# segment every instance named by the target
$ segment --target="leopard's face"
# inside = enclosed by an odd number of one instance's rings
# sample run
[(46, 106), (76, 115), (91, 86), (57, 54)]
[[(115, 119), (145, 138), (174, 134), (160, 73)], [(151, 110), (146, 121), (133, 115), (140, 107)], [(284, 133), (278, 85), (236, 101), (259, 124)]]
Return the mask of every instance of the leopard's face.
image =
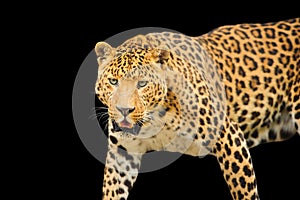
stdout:
[[(103, 47), (103, 43), (95, 50), (110, 52), (105, 58), (98, 55), (99, 70), (98, 75), (98, 79), (96, 83), (96, 93), (100, 101), (104, 103), (108, 108), (109, 120), (111, 131), (114, 133), (120, 132), (120, 134), (132, 137), (151, 137), (159, 131), (152, 128), (161, 129), (164, 125), (164, 121), (161, 114), (165, 112), (164, 103), (167, 92), (167, 88), (165, 74), (161, 68), (161, 64), (154, 59), (152, 51), (140, 49), (129, 52), (115, 53), (112, 47), (106, 45)], [(106, 51), (102, 48), (107, 48)]]

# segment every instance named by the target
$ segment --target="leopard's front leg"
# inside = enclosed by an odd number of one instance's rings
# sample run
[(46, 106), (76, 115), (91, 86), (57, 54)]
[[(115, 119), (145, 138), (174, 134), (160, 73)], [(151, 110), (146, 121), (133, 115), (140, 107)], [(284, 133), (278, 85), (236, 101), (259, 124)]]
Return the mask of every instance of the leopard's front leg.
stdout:
[(122, 149), (111, 143), (109, 145), (104, 172), (103, 191), (103, 200), (126, 200), (133, 185), (137, 178), (141, 160), (142, 154), (130, 153)]
[(219, 140), (215, 143), (214, 153), (217, 158), (224, 176), (225, 181), (226, 181), (231, 193), (233, 199), (238, 200), (257, 200), (259, 199), (255, 174), (254, 171), (250, 154), (248, 149), (242, 132), (238, 126), (234, 123), (227, 119), (224, 123), (224, 128), (219, 137)]

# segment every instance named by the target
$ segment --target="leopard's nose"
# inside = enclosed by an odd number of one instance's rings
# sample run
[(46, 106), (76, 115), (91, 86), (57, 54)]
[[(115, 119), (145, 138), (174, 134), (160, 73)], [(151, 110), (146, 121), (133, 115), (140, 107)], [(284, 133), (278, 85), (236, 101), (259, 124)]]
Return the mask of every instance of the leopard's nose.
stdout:
[(131, 108), (117, 107), (119, 106), (116, 107), (119, 112), (125, 117), (131, 113), (135, 110), (135, 107)]

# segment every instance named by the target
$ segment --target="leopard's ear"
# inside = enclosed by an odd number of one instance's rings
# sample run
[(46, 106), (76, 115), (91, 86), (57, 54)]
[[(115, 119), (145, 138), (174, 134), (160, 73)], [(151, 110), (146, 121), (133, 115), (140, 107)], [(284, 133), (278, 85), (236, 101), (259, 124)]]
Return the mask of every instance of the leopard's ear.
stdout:
[(98, 42), (95, 47), (95, 52), (97, 56), (97, 59), (99, 67), (103, 68), (113, 57), (115, 53), (115, 49), (108, 44), (109, 43), (103, 42)]
[(161, 49), (155, 49), (151, 50), (149, 55), (148, 55), (150, 59), (157, 63), (163, 64), (168, 61), (169, 57), (170, 59), (170, 54), (171, 54), (169, 50), (163, 49), (159, 48)]

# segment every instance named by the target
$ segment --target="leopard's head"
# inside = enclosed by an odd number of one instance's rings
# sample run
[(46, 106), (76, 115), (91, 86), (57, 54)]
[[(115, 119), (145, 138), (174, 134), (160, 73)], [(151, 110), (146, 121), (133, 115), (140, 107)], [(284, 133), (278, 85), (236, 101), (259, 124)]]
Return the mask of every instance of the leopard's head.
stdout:
[(132, 137), (149, 137), (153, 135), (164, 126), (164, 118), (166, 110), (164, 106), (168, 89), (167, 87), (165, 70), (162, 67), (169, 57), (168, 51), (164, 50), (139, 47), (123, 48), (114, 48), (105, 42), (98, 42), (95, 47), (95, 51), (97, 56), (98, 66), (98, 78), (95, 87), (96, 94), (101, 102), (107, 106), (111, 131), (120, 133)]

